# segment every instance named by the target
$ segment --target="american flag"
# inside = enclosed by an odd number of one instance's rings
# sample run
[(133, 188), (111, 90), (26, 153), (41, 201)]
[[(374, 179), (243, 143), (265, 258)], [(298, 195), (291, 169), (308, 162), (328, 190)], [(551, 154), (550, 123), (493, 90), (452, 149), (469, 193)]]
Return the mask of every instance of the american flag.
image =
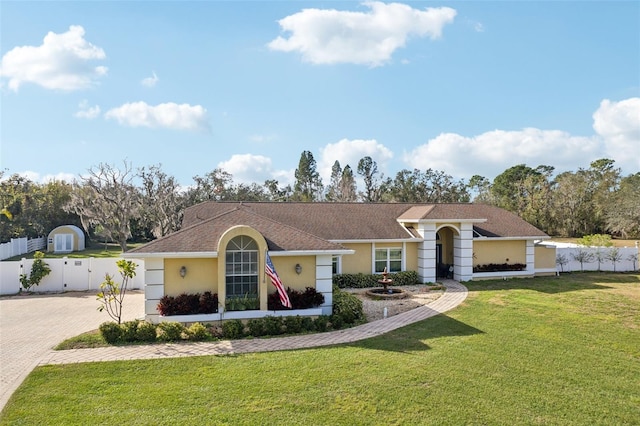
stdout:
[(265, 272), (270, 278), (272, 283), (276, 288), (278, 292), (281, 304), (286, 307), (291, 308), (292, 306), (286, 291), (283, 284), (280, 279), (274, 267), (270, 257), (268, 253), (266, 253)]

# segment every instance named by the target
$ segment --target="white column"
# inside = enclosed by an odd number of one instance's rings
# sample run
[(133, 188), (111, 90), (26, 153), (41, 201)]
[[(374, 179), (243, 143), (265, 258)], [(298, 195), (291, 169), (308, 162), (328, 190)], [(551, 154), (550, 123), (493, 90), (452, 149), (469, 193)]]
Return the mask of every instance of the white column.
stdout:
[(531, 272), (529, 273), (535, 274), (535, 249), (534, 242), (531, 240), (527, 240), (526, 243), (526, 271)]
[(418, 231), (423, 237), (424, 241), (418, 245), (418, 276), (420, 281), (424, 283), (429, 282), (436, 282), (436, 229), (435, 224), (420, 224)]
[(145, 259), (144, 263), (145, 267), (145, 319), (150, 322), (155, 323), (159, 323), (159, 314), (157, 307), (160, 300), (164, 295), (164, 258), (154, 258), (152, 259)]
[(461, 282), (471, 280), (473, 275), (473, 227), (472, 223), (461, 223), (460, 230), (460, 235), (454, 235), (454, 279)]
[(316, 255), (316, 290), (324, 295), (324, 304), (321, 306), (323, 315), (331, 315), (333, 302), (332, 293), (333, 286), (332, 281), (332, 255)]

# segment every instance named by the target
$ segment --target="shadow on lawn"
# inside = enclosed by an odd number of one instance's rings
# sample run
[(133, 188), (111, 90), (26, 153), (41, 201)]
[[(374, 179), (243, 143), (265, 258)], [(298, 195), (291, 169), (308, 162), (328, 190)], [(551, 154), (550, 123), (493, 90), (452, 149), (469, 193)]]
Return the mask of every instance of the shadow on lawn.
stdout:
[(640, 275), (627, 273), (593, 272), (588, 273), (569, 273), (551, 277), (522, 278), (518, 278), (503, 280), (493, 280), (470, 282), (465, 282), (464, 285), (468, 288), (470, 292), (481, 291), (527, 290), (532, 290), (550, 294), (554, 294), (574, 291), (589, 290), (602, 290), (611, 289), (612, 287), (606, 285), (607, 283), (626, 284), (640, 283)]
[(483, 331), (443, 314), (441, 314), (401, 328), (380, 336), (356, 342), (351, 345), (364, 348), (405, 353), (427, 350), (431, 348), (424, 341), (443, 337), (464, 336), (468, 336), (485, 333)]

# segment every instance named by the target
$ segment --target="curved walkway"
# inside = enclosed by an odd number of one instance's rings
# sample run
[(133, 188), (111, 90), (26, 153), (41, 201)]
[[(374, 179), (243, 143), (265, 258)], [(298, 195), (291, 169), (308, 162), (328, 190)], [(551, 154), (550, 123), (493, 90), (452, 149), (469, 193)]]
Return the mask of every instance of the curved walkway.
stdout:
[(458, 282), (448, 280), (443, 283), (446, 289), (443, 295), (434, 302), (388, 318), (375, 321), (347, 329), (329, 332), (262, 339), (227, 340), (212, 342), (179, 343), (127, 346), (115, 346), (100, 348), (51, 351), (41, 359), (40, 365), (119, 360), (150, 359), (173, 357), (236, 354), (254, 352), (264, 352), (316, 347), (354, 342), (386, 333), (396, 329), (428, 318), (450, 310), (462, 303), (467, 297), (467, 288)]
[[(212, 342), (176, 343), (111, 347), (57, 351), (50, 349), (56, 344), (65, 339), (97, 328), (100, 323), (108, 320), (103, 313), (97, 314), (95, 295), (86, 293), (65, 293), (58, 295), (15, 296), (0, 299), (0, 411), (10, 397), (34, 367), (41, 365), (107, 361), (232, 354), (276, 351), (326, 346), (353, 342), (380, 335), (453, 309), (466, 299), (468, 292), (466, 287), (454, 280), (445, 280), (443, 284), (447, 288), (441, 297), (429, 304), (397, 315), (344, 330), (322, 333), (261, 339), (250, 339)], [(123, 320), (143, 317), (144, 294), (130, 294), (127, 305), (129, 309), (123, 316)]]

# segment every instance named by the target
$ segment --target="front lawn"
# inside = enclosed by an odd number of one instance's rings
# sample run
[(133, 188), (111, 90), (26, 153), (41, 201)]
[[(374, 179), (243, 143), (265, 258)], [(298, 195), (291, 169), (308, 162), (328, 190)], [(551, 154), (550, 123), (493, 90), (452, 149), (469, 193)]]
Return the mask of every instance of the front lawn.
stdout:
[(466, 303), (452, 311), (382, 336), (345, 346), (271, 353), (37, 367), (13, 396), (0, 416), (0, 424), (116, 424), (141, 425), (206, 424), (250, 425), (257, 424), (343, 425), (402, 424), (575, 424), (638, 424), (640, 411), (640, 275), (593, 273), (544, 278), (468, 283), (470, 293)]

